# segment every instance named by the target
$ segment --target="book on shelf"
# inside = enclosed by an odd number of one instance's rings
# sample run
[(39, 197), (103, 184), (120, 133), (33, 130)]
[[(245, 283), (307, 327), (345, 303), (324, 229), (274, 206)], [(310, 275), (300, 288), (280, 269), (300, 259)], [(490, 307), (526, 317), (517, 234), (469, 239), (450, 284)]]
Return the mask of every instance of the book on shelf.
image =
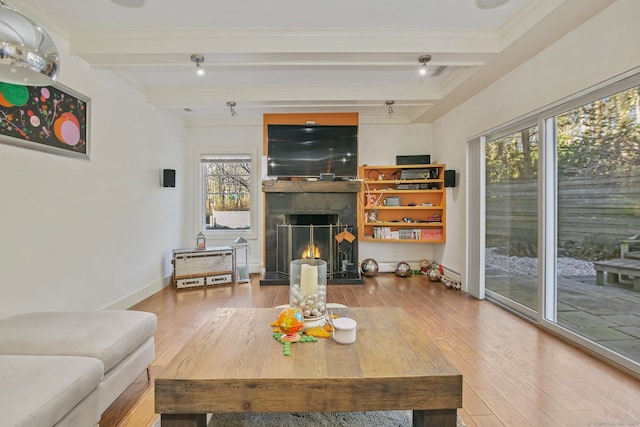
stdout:
[(441, 229), (427, 228), (401, 228), (396, 231), (391, 230), (391, 227), (383, 226), (373, 227), (373, 239), (400, 240), (442, 240), (443, 236), (443, 232)]

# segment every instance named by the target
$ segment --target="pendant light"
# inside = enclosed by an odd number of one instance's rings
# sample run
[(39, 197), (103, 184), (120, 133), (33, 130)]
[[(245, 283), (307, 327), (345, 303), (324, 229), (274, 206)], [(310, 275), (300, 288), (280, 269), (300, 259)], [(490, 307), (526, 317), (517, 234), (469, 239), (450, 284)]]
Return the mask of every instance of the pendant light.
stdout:
[(196, 65), (196, 74), (199, 76), (203, 76), (205, 72), (203, 66), (202, 68), (202, 63), (204, 63), (204, 56), (200, 54), (194, 54), (192, 55), (191, 56), (191, 61), (195, 63)]
[(225, 104), (230, 108), (230, 112), (231, 116), (236, 116), (237, 113), (234, 107), (236, 107), (236, 102), (234, 101), (229, 101)]
[(53, 40), (40, 25), (9, 6), (2, 0), (0, 0), (0, 82), (31, 86), (44, 86), (53, 84), (59, 68), (59, 59), (57, 49)]
[(395, 103), (394, 100), (388, 100), (384, 103), (387, 105), (388, 109), (388, 114), (389, 116), (393, 114), (394, 112), (393, 107), (392, 107), (394, 104)]
[(431, 55), (427, 54), (423, 55), (418, 58), (419, 63), (423, 65), (419, 68), (419, 74), (423, 76), (427, 74), (427, 63), (432, 59)]

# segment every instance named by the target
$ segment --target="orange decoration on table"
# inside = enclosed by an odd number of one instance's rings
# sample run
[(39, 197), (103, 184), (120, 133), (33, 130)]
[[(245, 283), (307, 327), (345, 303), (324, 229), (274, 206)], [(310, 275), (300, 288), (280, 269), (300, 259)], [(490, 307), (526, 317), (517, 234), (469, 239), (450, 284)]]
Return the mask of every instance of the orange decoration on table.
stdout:
[(281, 338), (283, 340), (293, 342), (299, 341), (301, 337), (298, 332), (304, 327), (304, 315), (299, 309), (290, 307), (282, 310), (278, 316), (277, 325), (284, 334)]

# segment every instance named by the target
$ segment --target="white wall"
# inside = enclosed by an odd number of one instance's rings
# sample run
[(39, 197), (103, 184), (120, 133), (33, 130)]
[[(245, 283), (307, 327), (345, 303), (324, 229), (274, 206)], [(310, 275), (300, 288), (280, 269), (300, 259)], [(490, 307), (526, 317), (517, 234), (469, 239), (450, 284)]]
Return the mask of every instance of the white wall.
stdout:
[[(431, 136), (431, 126), (424, 124), (360, 124), (359, 129), (359, 163), (373, 165), (395, 165), (395, 156), (405, 154), (430, 154), (432, 149)], [(212, 152), (245, 149), (257, 150), (258, 155), (262, 155), (263, 139), (263, 129), (261, 125), (239, 125), (199, 127), (188, 127), (186, 133), (186, 151), (184, 168), (189, 171), (193, 169), (195, 151), (208, 150)], [(371, 257), (381, 262), (415, 261), (431, 257), (434, 245), (430, 244), (384, 244), (360, 243), (360, 260)], [(263, 222), (263, 195), (259, 188), (259, 228), (255, 239), (246, 238), (251, 244), (253, 271), (258, 273), (263, 265), (263, 241), (264, 235)], [(196, 225), (196, 213), (185, 216), (183, 231), (183, 245), (190, 246), (194, 244), (195, 234), (199, 231)], [(193, 190), (196, 185), (196, 176), (187, 171), (186, 212), (192, 212), (196, 203)], [(207, 245), (229, 245), (233, 239), (224, 238), (217, 240), (208, 240)], [(259, 180), (265, 175), (264, 171), (259, 171)]]
[[(53, 34), (61, 56), (61, 71), (58, 77), (59, 82), (91, 98), (90, 135), (90, 162), (7, 145), (0, 143), (0, 275), (0, 317), (33, 310), (125, 308), (161, 288), (171, 271), (168, 253), (179, 244), (182, 215), (182, 188), (183, 131), (181, 123), (147, 105), (139, 94), (107, 71), (93, 70), (76, 58), (69, 55), (65, 40)], [(160, 188), (160, 171), (163, 167), (177, 169), (179, 183), (175, 189)]]
[[(446, 163), (444, 159), (433, 152), (432, 126), (427, 124), (365, 124), (360, 126), (359, 131), (360, 150), (359, 155), (359, 163), (372, 166), (383, 165), (395, 165), (397, 155), (431, 154), (431, 163)], [(385, 243), (359, 242), (359, 261), (368, 258), (373, 258), (378, 262), (381, 271), (394, 271), (396, 263), (402, 261), (409, 262), (413, 268), (418, 268), (420, 259), (432, 259), (436, 250), (445, 244), (415, 243)]]
[(433, 124), (434, 150), (437, 155), (446, 160), (447, 165), (461, 173), (459, 187), (448, 193), (447, 208), (448, 227), (447, 232), (447, 241), (442, 258), (445, 265), (462, 272), (465, 265), (465, 237), (467, 232), (465, 228), (466, 202), (465, 184), (466, 140), (474, 136), (550, 104), (640, 65), (640, 31), (637, 22), (640, 12), (640, 2), (636, 0), (619, 0), (607, 9), (480, 93), (437, 121)]
[[(189, 213), (184, 218), (182, 230), (182, 247), (191, 247), (195, 246), (195, 238), (200, 229), (196, 223), (198, 219), (198, 204), (195, 197), (199, 176), (198, 169), (196, 165), (199, 158), (198, 152), (207, 152), (211, 154), (233, 152), (255, 152), (258, 157), (262, 156), (263, 125), (236, 125), (232, 124), (228, 126), (209, 126), (187, 127), (185, 143), (185, 155), (183, 167), (186, 172), (185, 212)], [(264, 173), (258, 170), (257, 183), (258, 181), (257, 202), (259, 211), (257, 215), (258, 227), (255, 237), (243, 235), (250, 245), (254, 272), (259, 272), (261, 267), (263, 250), (262, 227), (263, 217), (262, 213), (263, 201), (260, 183)], [(226, 246), (231, 245), (233, 240), (241, 234), (231, 234), (217, 239), (207, 238), (207, 246)], [(260, 166), (260, 158), (257, 165)]]

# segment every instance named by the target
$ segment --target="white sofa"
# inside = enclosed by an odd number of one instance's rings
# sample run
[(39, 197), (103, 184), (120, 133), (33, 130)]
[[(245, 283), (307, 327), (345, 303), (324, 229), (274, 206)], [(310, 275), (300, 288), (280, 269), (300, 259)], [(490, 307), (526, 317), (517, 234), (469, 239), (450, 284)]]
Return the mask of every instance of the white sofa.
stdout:
[(154, 335), (157, 325), (157, 317), (152, 313), (128, 310), (107, 310), (101, 311), (47, 312), (24, 313), (0, 320), (0, 414), (0, 427), (44, 427), (57, 426), (92, 427), (98, 424), (101, 414), (116, 400), (118, 396), (144, 372), (154, 359)]

